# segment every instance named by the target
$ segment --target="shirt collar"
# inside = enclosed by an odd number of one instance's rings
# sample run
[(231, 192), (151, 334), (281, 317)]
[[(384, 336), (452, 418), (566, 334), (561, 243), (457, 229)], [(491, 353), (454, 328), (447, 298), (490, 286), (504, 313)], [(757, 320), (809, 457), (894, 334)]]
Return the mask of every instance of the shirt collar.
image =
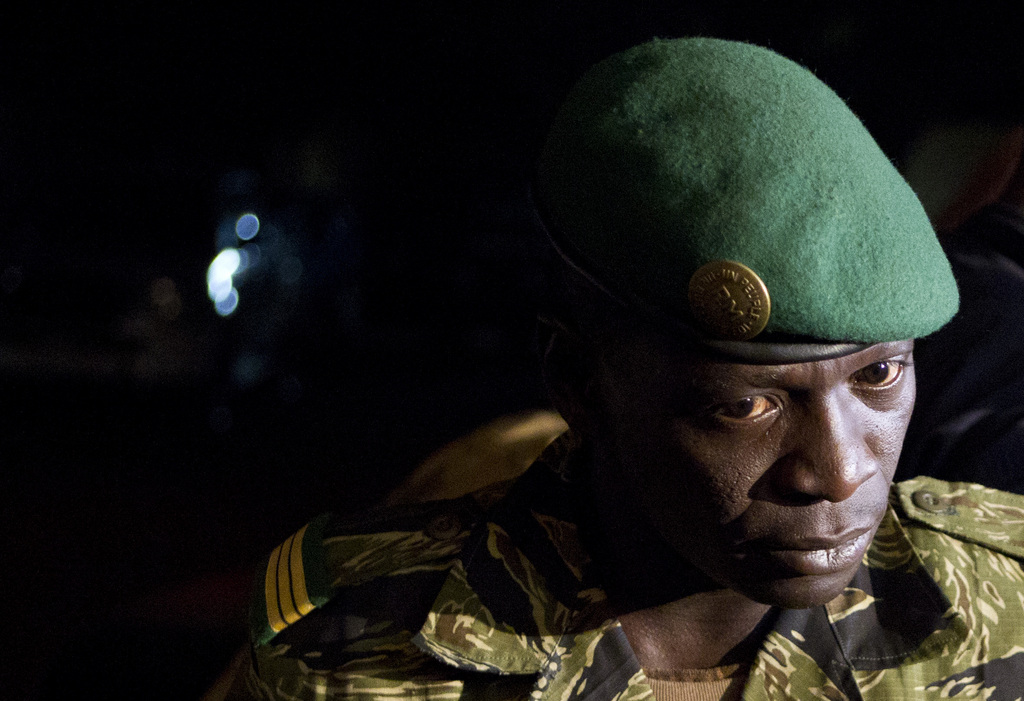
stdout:
[(537, 674), (549, 669), (563, 655), (579, 633), (592, 638), (610, 617), (604, 609), (605, 591), (591, 582), (590, 561), (580, 539), (574, 513), (576, 496), (562, 468), (572, 449), (573, 438), (559, 439), (514, 486), (484, 521), (476, 525), (459, 561), (452, 567), (414, 643), (439, 658), (462, 669), (513, 674)]

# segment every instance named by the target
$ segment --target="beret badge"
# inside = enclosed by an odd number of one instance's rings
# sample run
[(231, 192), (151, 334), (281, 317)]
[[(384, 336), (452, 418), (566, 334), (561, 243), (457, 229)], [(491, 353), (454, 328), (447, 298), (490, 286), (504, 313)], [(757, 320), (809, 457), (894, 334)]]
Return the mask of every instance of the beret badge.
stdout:
[(714, 260), (700, 267), (690, 279), (688, 293), (689, 305), (695, 320), (706, 333), (718, 340), (743, 341), (756, 337), (766, 326), (771, 312), (771, 302), (767, 287), (763, 281), (752, 269), (738, 262), (726, 260)]

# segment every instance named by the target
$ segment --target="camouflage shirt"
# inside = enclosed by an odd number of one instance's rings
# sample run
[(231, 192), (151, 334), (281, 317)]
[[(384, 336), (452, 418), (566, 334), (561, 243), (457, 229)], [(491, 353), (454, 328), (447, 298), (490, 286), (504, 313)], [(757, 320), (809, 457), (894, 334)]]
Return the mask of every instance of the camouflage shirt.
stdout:
[[(651, 688), (618, 622), (608, 612), (605, 593), (578, 535), (580, 504), (556, 444), (524, 476), (511, 483), (455, 500), (381, 510), (355, 520), (321, 516), (274, 551), (261, 578), (253, 612), (252, 664), (231, 697), (270, 699), (400, 698), (495, 699), (653, 699)], [(965, 698), (1011, 700), (1024, 698), (1024, 498), (970, 484), (920, 478), (893, 486), (888, 512), (856, 576), (842, 596), (820, 608), (781, 611), (751, 664), (743, 699), (918, 699)]]

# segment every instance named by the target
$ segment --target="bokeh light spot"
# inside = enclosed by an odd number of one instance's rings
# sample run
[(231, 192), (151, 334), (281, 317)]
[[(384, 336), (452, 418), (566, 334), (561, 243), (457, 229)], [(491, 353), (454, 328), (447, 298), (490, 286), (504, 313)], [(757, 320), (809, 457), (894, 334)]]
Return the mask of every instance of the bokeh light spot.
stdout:
[(207, 272), (207, 278), (208, 294), (211, 300), (218, 305), (227, 298), (233, 288), (233, 282), (232, 277), (239, 268), (241, 261), (241, 257), (237, 249), (229, 248), (220, 252), (211, 263)]
[(223, 299), (216, 300), (214, 305), (217, 312), (220, 316), (227, 316), (234, 312), (237, 308), (239, 299), (237, 290), (232, 287)]
[(247, 213), (239, 217), (235, 225), (235, 232), (238, 238), (244, 241), (248, 241), (254, 238), (259, 231), (260, 225), (259, 219), (255, 214)]

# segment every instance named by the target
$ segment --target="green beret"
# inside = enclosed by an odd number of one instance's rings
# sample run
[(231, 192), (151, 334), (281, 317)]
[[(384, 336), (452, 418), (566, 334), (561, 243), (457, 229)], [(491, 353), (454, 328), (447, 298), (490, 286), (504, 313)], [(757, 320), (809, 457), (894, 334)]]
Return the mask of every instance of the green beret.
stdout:
[(958, 292), (949, 266), (918, 198), (843, 101), (808, 70), (765, 48), (719, 39), (691, 38), (651, 41), (608, 58), (590, 69), (573, 89), (556, 117), (539, 161), (535, 197), (558, 248), (580, 268), (617, 295), (681, 321), (709, 339), (770, 341), (781, 338), (834, 342), (873, 343), (925, 336), (945, 324), (958, 309)]

